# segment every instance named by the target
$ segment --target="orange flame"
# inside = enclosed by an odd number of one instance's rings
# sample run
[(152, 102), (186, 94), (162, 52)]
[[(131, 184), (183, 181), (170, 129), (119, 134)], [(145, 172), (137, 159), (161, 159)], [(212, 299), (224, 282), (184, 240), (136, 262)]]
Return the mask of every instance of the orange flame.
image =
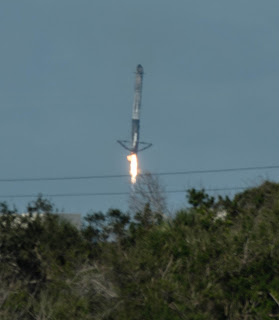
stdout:
[(127, 158), (130, 163), (130, 169), (131, 181), (133, 185), (136, 181), (136, 179), (138, 172), (138, 164), (137, 155), (135, 154), (131, 154), (127, 156)]

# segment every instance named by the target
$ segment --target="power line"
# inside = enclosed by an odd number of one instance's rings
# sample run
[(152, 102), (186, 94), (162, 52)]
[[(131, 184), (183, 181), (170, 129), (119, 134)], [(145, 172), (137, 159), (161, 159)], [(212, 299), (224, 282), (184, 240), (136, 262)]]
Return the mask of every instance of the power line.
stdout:
[(0, 182), (28, 182), (47, 181), (53, 181), (72, 180), (83, 180), (98, 179), (113, 178), (117, 178), (130, 177), (130, 175), (126, 174), (118, 174), (114, 175), (102, 175), (82, 176), (74, 176), (54, 177), (48, 177), (28, 178), (0, 178)]
[[(80, 180), (103, 179), (126, 178), (131, 176), (128, 174), (104, 174), (102, 175), (98, 175), (76, 176), (49, 177), (27, 178), (0, 178), (0, 182), (30, 182), (51, 181), (75, 180)], [(279, 169), (279, 164), (274, 166), (268, 166), (246, 167), (233, 168), (215, 169), (200, 170), (184, 171), (176, 171), (164, 172), (152, 173), (152, 175), (157, 176), (183, 175), (198, 174), (218, 173), (229, 172), (233, 172), (262, 170)], [(140, 176), (144, 174), (139, 174)]]
[(214, 173), (230, 172), (243, 171), (261, 170), (274, 169), (279, 169), (279, 166), (258, 166), (256, 167), (246, 167), (232, 168), (218, 169), (200, 170), (186, 171), (168, 172), (156, 173), (152, 175), (156, 175), (163, 176), (166, 175), (182, 175), (195, 174)]
[[(77, 197), (98, 196), (120, 196), (129, 195), (132, 193), (130, 192), (100, 192), (98, 193), (81, 193), (49, 194), (42, 194), (43, 197), (51, 198), (56, 197)], [(223, 188), (212, 188), (204, 189), (204, 191), (209, 192), (225, 191), (242, 190), (250, 188), (251, 187), (225, 187)], [(0, 198), (37, 198), (39, 194), (19, 194), (17, 195), (0, 195)], [(169, 194), (178, 193), (186, 193), (187, 189), (182, 189), (178, 190), (168, 190), (163, 193), (165, 193)], [(136, 192), (134, 193), (138, 193), (140, 192)]]

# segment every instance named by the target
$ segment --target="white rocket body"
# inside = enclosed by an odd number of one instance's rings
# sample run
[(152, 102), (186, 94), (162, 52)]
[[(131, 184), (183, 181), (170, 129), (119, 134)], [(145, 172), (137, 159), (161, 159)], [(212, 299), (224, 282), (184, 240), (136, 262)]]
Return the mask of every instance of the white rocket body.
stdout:
[(140, 124), (140, 113), (141, 103), (142, 93), (143, 73), (143, 68), (140, 64), (139, 66), (138, 64), (136, 73), (135, 92), (132, 119), (132, 147), (133, 153), (137, 153), (138, 151), (139, 140)]
[[(129, 150), (132, 154), (136, 154), (140, 151), (144, 150), (150, 147), (153, 144), (143, 142), (139, 142), (140, 134), (140, 113), (142, 94), (143, 76), (144, 72), (143, 67), (139, 64), (136, 69), (135, 92), (132, 115), (132, 140), (130, 143), (130, 147), (126, 145), (130, 142), (123, 140), (118, 141), (125, 149)], [(143, 147), (139, 150), (139, 144)]]

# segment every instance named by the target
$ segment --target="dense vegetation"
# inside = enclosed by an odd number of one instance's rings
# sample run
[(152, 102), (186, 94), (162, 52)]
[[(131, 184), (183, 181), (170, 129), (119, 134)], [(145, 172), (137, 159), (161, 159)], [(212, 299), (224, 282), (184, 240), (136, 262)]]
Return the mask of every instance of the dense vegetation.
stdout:
[[(165, 320), (192, 319), (236, 319), (268, 319), (279, 318), (279, 184), (266, 182), (260, 186), (236, 195), (233, 199), (219, 197), (215, 199), (207, 195), (203, 190), (199, 191), (193, 189), (188, 191), (188, 200), (191, 207), (179, 210), (174, 216), (166, 218), (163, 212), (154, 211), (148, 203), (133, 218), (118, 210), (110, 210), (105, 214), (101, 212), (92, 212), (86, 216), (82, 230), (78, 230), (70, 224), (62, 221), (54, 213), (54, 207), (50, 202), (39, 197), (36, 201), (28, 205), (29, 216), (21, 216), (2, 202), (0, 210), (3, 214), (0, 219), (0, 319), (5, 320), (29, 319), (46, 320), (51, 319), (55, 320), (98, 319), (116, 320), (159, 319)], [(38, 213), (45, 213), (41, 217)]]

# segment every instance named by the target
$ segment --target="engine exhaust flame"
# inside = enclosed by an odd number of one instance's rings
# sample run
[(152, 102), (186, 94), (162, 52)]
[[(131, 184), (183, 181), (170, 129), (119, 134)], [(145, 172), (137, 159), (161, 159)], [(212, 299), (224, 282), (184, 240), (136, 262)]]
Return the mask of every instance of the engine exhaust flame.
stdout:
[(130, 162), (130, 171), (131, 179), (131, 183), (134, 184), (136, 183), (136, 179), (138, 172), (138, 164), (137, 155), (135, 154), (131, 154), (127, 156), (127, 160)]

